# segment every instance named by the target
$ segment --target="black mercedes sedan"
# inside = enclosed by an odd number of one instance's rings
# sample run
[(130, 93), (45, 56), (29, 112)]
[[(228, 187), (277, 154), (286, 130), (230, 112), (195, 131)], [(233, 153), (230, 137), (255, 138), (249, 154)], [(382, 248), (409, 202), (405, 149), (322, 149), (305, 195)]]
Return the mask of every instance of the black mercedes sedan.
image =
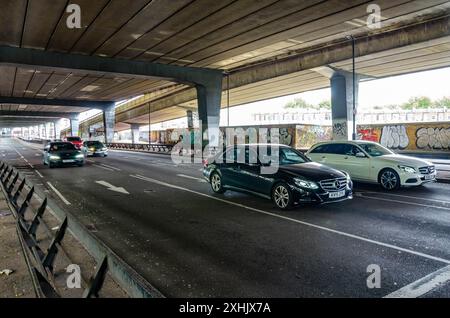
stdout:
[(203, 174), (205, 178), (211, 185), (212, 190), (216, 193), (223, 193), (227, 190), (239, 191), (254, 194), (272, 200), (278, 208), (285, 210), (304, 202), (327, 203), (352, 199), (353, 184), (348, 174), (321, 164), (313, 162), (296, 149), (285, 145), (265, 144), (249, 144), (229, 147), (215, 156), (203, 161)]

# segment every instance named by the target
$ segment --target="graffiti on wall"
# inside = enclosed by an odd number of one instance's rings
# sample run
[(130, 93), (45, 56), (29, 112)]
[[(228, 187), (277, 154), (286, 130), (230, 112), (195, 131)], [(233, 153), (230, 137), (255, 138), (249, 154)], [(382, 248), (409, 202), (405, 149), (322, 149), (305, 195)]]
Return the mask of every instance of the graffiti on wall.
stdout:
[(427, 128), (423, 127), (416, 130), (416, 139), (417, 137), (416, 144), (417, 148), (422, 149), (435, 149), (446, 150), (450, 149), (450, 128), (433, 128), (431, 127)]
[(358, 127), (358, 137), (362, 140), (368, 140), (378, 142), (387, 147), (394, 150), (407, 150), (411, 151), (418, 150), (424, 151), (439, 150), (446, 151), (450, 150), (450, 123), (425, 123), (423, 124), (412, 124), (390, 125), (383, 126), (379, 125), (375, 126), (364, 126)]
[(358, 130), (358, 139), (361, 140), (365, 140), (377, 142), (380, 140), (380, 130), (377, 128), (361, 128), (359, 129)]
[(296, 125), (296, 138), (295, 147), (299, 149), (304, 149), (309, 148), (313, 145), (318, 142), (332, 140), (332, 127), (328, 126), (310, 125)]
[(337, 122), (333, 123), (333, 138), (337, 140), (345, 139), (348, 137), (347, 122), (345, 121), (341, 121), (343, 122)]
[(402, 150), (407, 148), (409, 144), (409, 138), (406, 129), (405, 125), (396, 125), (392, 126), (384, 126), (382, 130), (380, 143), (384, 146), (391, 149), (398, 149)]

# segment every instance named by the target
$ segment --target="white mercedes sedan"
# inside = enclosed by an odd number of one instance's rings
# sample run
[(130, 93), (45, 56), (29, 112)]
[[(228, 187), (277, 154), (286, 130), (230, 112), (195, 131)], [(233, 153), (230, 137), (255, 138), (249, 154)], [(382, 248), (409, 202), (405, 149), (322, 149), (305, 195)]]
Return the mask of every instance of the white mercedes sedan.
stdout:
[(347, 172), (353, 180), (362, 182), (375, 183), (379, 183), (385, 190), (394, 190), (404, 186), (417, 186), (426, 183), (436, 181), (436, 174), (435, 167), (431, 162), (417, 158), (396, 154), (390, 150), (379, 144), (373, 141), (337, 141), (323, 142), (313, 145), (306, 154), (313, 161)]

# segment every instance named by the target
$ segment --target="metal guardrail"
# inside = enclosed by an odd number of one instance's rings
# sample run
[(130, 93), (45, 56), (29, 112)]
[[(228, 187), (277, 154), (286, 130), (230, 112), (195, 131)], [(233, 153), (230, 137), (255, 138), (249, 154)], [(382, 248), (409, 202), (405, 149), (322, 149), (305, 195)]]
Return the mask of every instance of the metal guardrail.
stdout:
[[(85, 298), (97, 297), (102, 287), (107, 272), (114, 280), (130, 297), (143, 298), (158, 298), (165, 297), (92, 233), (88, 231), (86, 227), (72, 215), (50, 202), (47, 197), (26, 180), (15, 168), (1, 161), (0, 166), (0, 185), (16, 218), (20, 243), (27, 248), (33, 257), (33, 261), (35, 265), (32, 269), (33, 279), (39, 297), (60, 297), (53, 282), (54, 261), (61, 249), (61, 242), (68, 230), (75, 239), (77, 239), (95, 260), (96, 264), (96, 270), (83, 294)], [(39, 226), (44, 223), (42, 218), (45, 211), (50, 211), (61, 223), (50, 244), (46, 251), (41, 248), (36, 238), (36, 233)], [(30, 202), (35, 195), (41, 204), (37, 211), (31, 211)], [(33, 217), (27, 220), (24, 214), (28, 212), (34, 212)], [(31, 260), (25, 256), (29, 266)]]
[(105, 145), (110, 149), (127, 150), (134, 150), (152, 152), (169, 153), (172, 151), (173, 145), (165, 144), (144, 144), (122, 143), (109, 143)]

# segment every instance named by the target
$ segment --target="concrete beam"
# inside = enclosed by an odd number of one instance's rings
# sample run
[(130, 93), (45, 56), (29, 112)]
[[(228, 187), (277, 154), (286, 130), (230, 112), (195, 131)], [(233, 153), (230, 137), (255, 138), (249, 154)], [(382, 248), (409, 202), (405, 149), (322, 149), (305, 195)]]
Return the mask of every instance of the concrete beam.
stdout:
[[(343, 38), (340, 42), (328, 43), (297, 53), (293, 52), (287, 57), (274, 60), (269, 60), (244, 69), (230, 72), (229, 79), (231, 89), (274, 78), (347, 60), (352, 59), (352, 42)], [(450, 16), (444, 17), (381, 33), (367, 34), (355, 37), (356, 41), (356, 56), (364, 56), (445, 37), (450, 36)], [(187, 88), (174, 94), (151, 101), (151, 112), (157, 111), (195, 100), (197, 96), (195, 88)], [(117, 121), (130, 120), (148, 113), (148, 102), (125, 113), (117, 113)], [(221, 89), (226, 90), (226, 80)]]
[(29, 105), (52, 106), (58, 106), (81, 107), (99, 109), (104, 109), (115, 103), (112, 101), (99, 101), (77, 100), (53, 99), (30, 98), (10, 97), (6, 97), (0, 96), (0, 104), (6, 104)]
[(26, 117), (45, 118), (68, 118), (68, 119), (77, 117), (79, 115), (78, 113), (70, 112), (49, 112), (27, 111), (14, 111), (0, 110), (0, 117), (13, 117), (22, 118)]
[(171, 65), (113, 58), (52, 52), (40, 50), (0, 46), (0, 64), (7, 65), (26, 67), (50, 69), (59, 69), (71, 72), (75, 70), (92, 74), (97, 74), (101, 75), (105, 73), (124, 76), (155, 79), (163, 79), (176, 82), (207, 86), (211, 83), (222, 77), (222, 72), (218, 70)]

